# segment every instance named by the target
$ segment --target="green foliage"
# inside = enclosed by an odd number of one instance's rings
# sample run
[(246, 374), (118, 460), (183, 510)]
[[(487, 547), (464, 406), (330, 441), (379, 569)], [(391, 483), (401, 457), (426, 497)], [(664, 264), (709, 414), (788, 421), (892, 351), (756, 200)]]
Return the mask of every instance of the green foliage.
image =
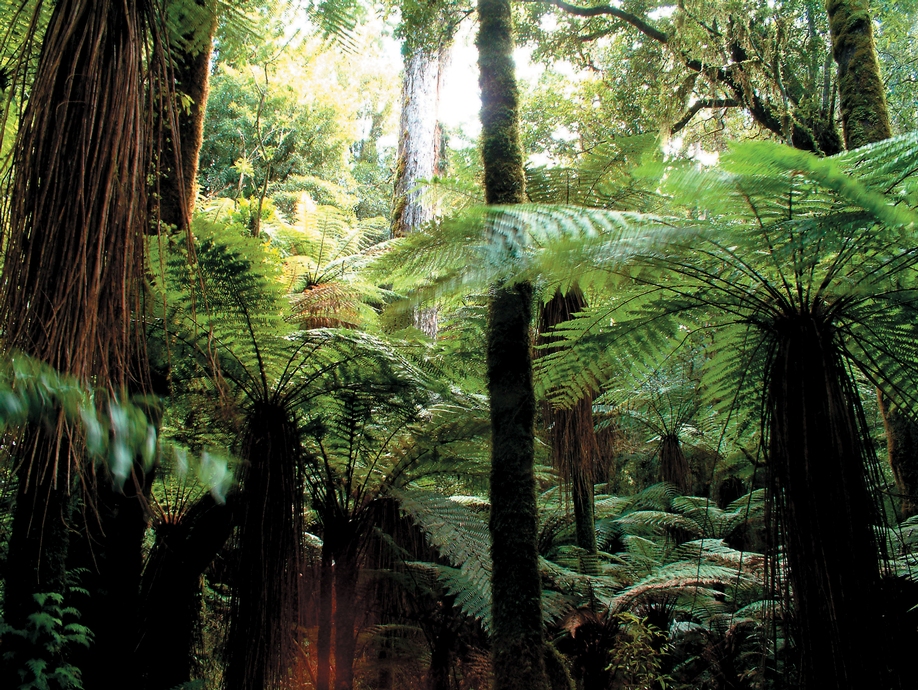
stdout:
[[(874, 383), (885, 378), (903, 406), (910, 395), (903, 386), (915, 364), (909, 327), (912, 252), (908, 248), (913, 216), (906, 206), (889, 202), (912, 195), (910, 178), (896, 176), (917, 154), (914, 137), (904, 137), (852, 154), (821, 160), (784, 147), (749, 144), (732, 154), (717, 171), (700, 171), (686, 167), (668, 170), (665, 188), (672, 194), (691, 195), (691, 208), (706, 208), (706, 221), (673, 221), (653, 227), (643, 223), (608, 233), (592, 210), (582, 213), (593, 233), (575, 245), (562, 236), (550, 239), (553, 249), (545, 255), (565, 259), (597, 286), (604, 272), (606, 286), (620, 289), (613, 301), (594, 302), (587, 311), (557, 329), (571, 349), (550, 353), (539, 360), (543, 388), (560, 404), (575, 400), (585, 389), (600, 387), (614, 371), (640, 381), (694, 336), (704, 339), (709, 360), (702, 381), (711, 399), (731, 405), (744, 396), (755, 396), (769, 348), (754, 334), (781, 305), (825, 300), (844, 322), (845, 351)], [(538, 265), (550, 272), (552, 262), (545, 260)]]
[(79, 669), (66, 661), (66, 656), (74, 645), (90, 646), (93, 636), (91, 630), (77, 622), (80, 617), (79, 611), (71, 606), (64, 606), (64, 594), (52, 592), (32, 594), (38, 610), (29, 615), (26, 628), (16, 629), (0, 621), (0, 634), (16, 640), (14, 651), (6, 651), (3, 655), (5, 662), (20, 665), (19, 675), (23, 681), (18, 690), (83, 690)]
[(629, 612), (617, 614), (625, 639), (620, 639), (611, 652), (611, 662), (608, 670), (612, 672), (616, 687), (626, 688), (630, 690), (649, 690), (659, 687), (665, 689), (671, 679), (662, 672), (663, 661), (661, 647), (666, 635), (643, 619)]
[[(343, 163), (346, 144), (338, 127), (333, 107), (298, 93), (289, 83), (279, 83), (265, 75), (258, 75), (250, 68), (237, 70), (225, 67), (212, 78), (200, 167), (209, 173), (203, 185), (210, 195), (225, 195), (227, 190), (235, 188), (240, 196), (257, 196), (267, 177), (272, 182), (283, 182), (292, 175), (323, 175), (330, 178)], [(247, 163), (250, 167), (239, 166), (240, 161)]]
[(487, 521), (475, 511), (459, 502), (431, 492), (403, 491), (394, 494), (399, 502), (400, 509), (419, 525), (432, 545), (456, 567), (452, 568), (428, 563), (427, 567), (437, 572), (448, 593), (456, 596), (455, 605), (467, 615), (482, 620), (486, 630), (490, 629), (491, 602), (490, 591), (491, 564)]

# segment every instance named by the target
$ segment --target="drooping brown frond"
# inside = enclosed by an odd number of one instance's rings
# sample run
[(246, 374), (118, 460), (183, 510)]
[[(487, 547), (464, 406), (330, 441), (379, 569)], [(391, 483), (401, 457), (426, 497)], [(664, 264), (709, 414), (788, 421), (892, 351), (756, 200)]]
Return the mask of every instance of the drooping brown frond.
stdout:
[(337, 282), (328, 282), (310, 286), (293, 296), (292, 303), (295, 317), (303, 329), (324, 328), (357, 328), (361, 322), (361, 315), (359, 309), (360, 302), (356, 292), (343, 283)]
[(136, 2), (65, 0), (58, 4), (45, 38), (40, 67), (16, 141), (15, 172), (10, 192), (13, 200), (5, 230), (7, 240), (0, 319), (6, 325), (5, 345), (17, 348), (79, 378), (117, 385), (125, 383), (131, 357), (130, 318), (142, 265), (141, 236), (146, 220), (145, 185), (146, 177), (143, 76), (145, 37), (141, 11)]
[[(583, 395), (570, 409), (554, 408), (546, 400), (542, 407), (542, 415), (550, 437), (552, 463), (559, 472), (563, 484), (569, 485), (574, 510), (578, 545), (590, 552), (595, 553), (597, 549), (593, 515), (593, 487), (596, 480), (596, 468), (600, 454), (600, 450), (594, 428), (592, 409), (593, 395)], [(552, 340), (550, 330), (586, 308), (586, 300), (579, 288), (574, 287), (565, 294), (558, 292), (542, 306), (539, 317), (539, 344), (550, 344)]]

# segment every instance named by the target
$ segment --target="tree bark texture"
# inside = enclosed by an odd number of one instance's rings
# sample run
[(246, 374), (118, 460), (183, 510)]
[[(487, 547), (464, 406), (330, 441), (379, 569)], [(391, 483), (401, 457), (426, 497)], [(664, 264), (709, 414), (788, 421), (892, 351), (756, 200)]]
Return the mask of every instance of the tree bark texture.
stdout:
[(421, 47), (411, 51), (405, 61), (401, 95), (400, 136), (398, 145), (392, 228), (392, 237), (403, 237), (434, 218), (434, 209), (419, 187), (423, 181), (432, 179), (437, 173), (440, 147), (440, 130), (438, 122), (440, 91), (442, 81), (441, 56), (439, 52)]
[(834, 58), (837, 64), (839, 97), (846, 150), (850, 150), (889, 138), (891, 131), (885, 97), (885, 87), (881, 78), (873, 33), (868, 0), (826, 0)]
[(527, 283), (510, 288), (496, 287), (489, 306), (487, 363), (492, 425), (492, 462), (490, 482), (491, 513), (490, 524), (492, 563), (492, 653), (495, 690), (548, 689), (544, 665), (541, 607), (541, 582), (538, 570), (537, 534), (538, 525), (533, 464), (533, 428), (535, 408), (530, 357), (531, 288)]
[[(1, 232), (6, 239), (0, 307), (4, 349), (22, 351), (86, 383), (118, 392), (125, 390), (133, 363), (146, 361), (130, 315), (139, 302), (143, 262), (142, 238), (147, 221), (146, 186), (150, 128), (144, 112), (144, 75), (153, 62), (145, 59), (147, 6), (134, 0), (59, 0), (52, 11), (30, 97), (17, 132), (8, 218)], [(81, 442), (61, 423), (54, 429), (31, 427), (20, 441), (18, 500), (12, 526), (8, 560), (18, 566), (6, 578), (7, 622), (16, 628), (24, 627), (23, 606), (33, 607), (34, 592), (62, 592), (71, 504), (70, 493), (78, 473), (84, 472)]]
[(298, 609), (300, 541), (304, 532), (303, 482), (300, 473), (300, 441), (297, 425), (286, 408), (270, 402), (256, 402), (248, 414), (242, 453), (245, 463), (240, 482), (240, 529), (238, 535), (238, 567), (233, 584), (231, 621), (225, 649), (227, 660), (224, 683), (227, 690), (256, 690), (280, 686), (295, 656), (300, 632)]
[(777, 324), (777, 351), (769, 374), (769, 459), (794, 600), (804, 688), (896, 687), (878, 679), (888, 679), (884, 651), (888, 647), (879, 605), (882, 600), (877, 547), (872, 528), (878, 514), (868, 489), (866, 459), (861, 423), (856, 412), (856, 390), (838, 356), (833, 331), (817, 314), (800, 314)]
[(170, 47), (174, 62), (173, 73), (177, 91), (189, 99), (186, 106), (180, 102), (175, 102), (173, 123), (178, 129), (166, 132), (162, 148), (162, 175), (159, 180), (159, 205), (160, 223), (175, 227), (178, 231), (187, 231), (190, 226), (196, 196), (199, 155), (203, 140), (203, 127), (209, 90), (210, 65), (217, 22), (216, 12), (208, 0), (196, 0), (194, 7), (198, 9), (189, 19), (189, 24), (198, 27)]
[[(440, 163), (441, 133), (439, 122), (439, 104), (445, 67), (448, 60), (449, 47), (445, 46), (438, 50), (420, 46), (412, 48), (405, 61), (401, 95), (401, 108), (393, 212), (392, 237), (404, 237), (432, 220), (435, 215), (434, 205), (422, 187), (424, 181), (434, 178), (438, 172)], [(413, 314), (414, 326), (432, 338), (436, 337), (438, 326), (438, 311), (434, 306), (415, 310)]]
[[(490, 533), (492, 561), (492, 655), (495, 690), (548, 690), (544, 661), (541, 607), (541, 583), (538, 570), (536, 497), (533, 470), (535, 400), (533, 391), (530, 346), (532, 287), (527, 283), (511, 286), (497, 285), (493, 290), (488, 309), (487, 342), (487, 381), (490, 403), (492, 440)], [(482, 102), (481, 114), (485, 196), (487, 204), (513, 204), (523, 202), (525, 181), (519, 133), (519, 104), (513, 57), (512, 21), (509, 0), (478, 0), (480, 26), (477, 41)]]

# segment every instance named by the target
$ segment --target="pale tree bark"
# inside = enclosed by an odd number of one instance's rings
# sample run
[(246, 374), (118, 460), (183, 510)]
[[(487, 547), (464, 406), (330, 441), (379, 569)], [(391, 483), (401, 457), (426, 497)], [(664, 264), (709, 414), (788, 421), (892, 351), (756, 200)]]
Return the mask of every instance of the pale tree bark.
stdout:
[[(441, 134), (439, 123), (439, 104), (445, 69), (448, 62), (449, 48), (447, 44), (437, 49), (421, 46), (410, 49), (405, 61), (401, 95), (401, 107), (392, 228), (392, 237), (404, 237), (434, 218), (436, 209), (423, 188), (423, 183), (437, 175), (440, 164)], [(432, 307), (416, 310), (413, 315), (414, 325), (432, 338), (436, 336), (438, 326), (437, 309)]]

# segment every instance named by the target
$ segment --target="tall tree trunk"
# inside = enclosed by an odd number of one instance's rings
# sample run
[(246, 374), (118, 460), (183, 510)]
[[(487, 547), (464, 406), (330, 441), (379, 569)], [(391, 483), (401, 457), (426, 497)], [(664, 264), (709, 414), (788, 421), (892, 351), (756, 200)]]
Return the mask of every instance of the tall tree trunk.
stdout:
[[(401, 94), (401, 105), (392, 226), (392, 237), (404, 237), (434, 218), (435, 210), (432, 202), (419, 186), (436, 175), (440, 164), (441, 133), (439, 123), (439, 103), (444, 71), (448, 59), (449, 45), (437, 50), (422, 46), (412, 47), (405, 61)], [(436, 337), (438, 325), (436, 308), (417, 309), (413, 316), (415, 326), (431, 337)]]
[(769, 375), (770, 385), (767, 412), (769, 420), (769, 463), (773, 476), (795, 605), (801, 657), (803, 687), (843, 689), (866, 687), (898, 687), (886, 683), (884, 625), (879, 604), (882, 600), (877, 548), (872, 525), (878, 514), (867, 486), (867, 453), (857, 409), (857, 391), (837, 353), (836, 336), (818, 313), (787, 316), (779, 325), (776, 353)]
[(846, 148), (850, 150), (889, 138), (891, 134), (884, 85), (880, 76), (879, 66), (873, 34), (868, 0), (826, 0), (833, 52), (838, 71), (839, 100)]
[[(593, 554), (597, 554), (597, 546), (594, 519), (594, 495), (595, 469), (599, 456), (599, 447), (594, 429), (592, 410), (592, 394), (582, 397), (571, 409), (556, 409), (546, 402), (543, 407), (543, 416), (550, 438), (553, 464), (559, 471), (562, 481), (569, 484), (575, 519), (577, 545)], [(582, 292), (575, 285), (565, 295), (557, 291), (550, 301), (542, 306), (539, 318), (539, 343), (551, 343), (551, 337), (546, 335), (554, 326), (571, 319), (574, 314), (585, 309), (587, 305)]]
[(188, 99), (186, 103), (176, 103), (174, 107), (174, 123), (178, 126), (175, 132), (166, 132), (162, 148), (163, 174), (159, 180), (160, 222), (184, 231), (190, 226), (197, 188), (196, 182), (200, 151), (203, 140), (203, 127), (209, 88), (210, 64), (213, 51), (213, 40), (217, 25), (217, 17), (212, 0), (196, 0), (194, 5), (185, 5), (186, 15), (184, 24), (195, 28), (170, 43), (170, 48), (173, 61), (173, 73), (176, 91)]
[(401, 95), (400, 135), (398, 145), (392, 228), (392, 237), (404, 237), (434, 218), (434, 208), (418, 187), (423, 181), (432, 179), (438, 172), (440, 145), (440, 136), (438, 116), (443, 63), (439, 51), (423, 47), (417, 47), (411, 50), (405, 61)]
[(354, 667), (356, 647), (356, 628), (358, 608), (357, 603), (357, 587), (359, 572), (358, 560), (354, 540), (350, 539), (348, 544), (336, 555), (335, 577), (335, 690), (352, 690), (354, 686)]
[[(137, 305), (143, 262), (142, 236), (147, 222), (145, 194), (149, 125), (143, 110), (145, 71), (157, 62), (145, 58), (147, 5), (133, 0), (60, 0), (53, 7), (29, 101), (16, 136), (8, 221), (2, 229), (6, 242), (0, 309), (4, 348), (21, 350), (82, 381), (117, 393), (125, 390), (132, 362), (145, 362), (139, 338), (133, 337), (132, 309)], [(9, 560), (20, 565), (6, 579), (7, 622), (14, 627), (25, 627), (23, 606), (31, 606), (33, 592), (61, 592), (64, 561), (68, 548), (69, 491), (82, 467), (82, 444), (60, 423), (56, 429), (32, 428), (18, 445), (20, 466), (17, 506), (13, 521)]]
[[(891, 137), (887, 104), (873, 34), (868, 0), (827, 0), (826, 5), (829, 19), (833, 50), (838, 72), (839, 98), (846, 148), (850, 150)], [(901, 499), (900, 508), (903, 517), (911, 517), (918, 509), (918, 444), (918, 426), (886, 401), (883, 394), (878, 393), (886, 432), (888, 457)]]
[(255, 402), (248, 414), (242, 453), (245, 463), (240, 482), (240, 530), (238, 536), (238, 567), (233, 584), (231, 623), (225, 649), (227, 664), (224, 679), (226, 690), (256, 690), (280, 686), (296, 654), (299, 631), (298, 609), (300, 541), (304, 532), (303, 517), (303, 484), (300, 472), (300, 440), (296, 422), (282, 406), (268, 402)]
[(238, 497), (230, 495), (226, 504), (219, 504), (207, 493), (176, 521), (161, 523), (156, 530), (156, 540), (144, 568), (141, 591), (141, 636), (137, 647), (136, 662), (144, 679), (140, 686), (146, 690), (167, 690), (190, 680), (194, 671), (194, 654), (201, 609), (201, 579), (204, 572), (229, 539), (233, 527), (232, 506)]
[[(544, 660), (541, 606), (541, 582), (538, 570), (536, 497), (533, 470), (535, 400), (533, 391), (530, 340), (532, 289), (528, 282), (512, 286), (498, 285), (493, 290), (488, 309), (487, 342), (487, 382), (489, 394), (492, 438), (490, 531), (492, 562), (492, 654), (495, 690), (548, 690)], [(523, 156), (519, 138), (519, 106), (513, 59), (512, 21), (509, 0), (478, 0), (480, 27), (477, 41), (482, 102), (481, 114), (485, 196), (487, 204), (512, 204), (524, 202)]]

